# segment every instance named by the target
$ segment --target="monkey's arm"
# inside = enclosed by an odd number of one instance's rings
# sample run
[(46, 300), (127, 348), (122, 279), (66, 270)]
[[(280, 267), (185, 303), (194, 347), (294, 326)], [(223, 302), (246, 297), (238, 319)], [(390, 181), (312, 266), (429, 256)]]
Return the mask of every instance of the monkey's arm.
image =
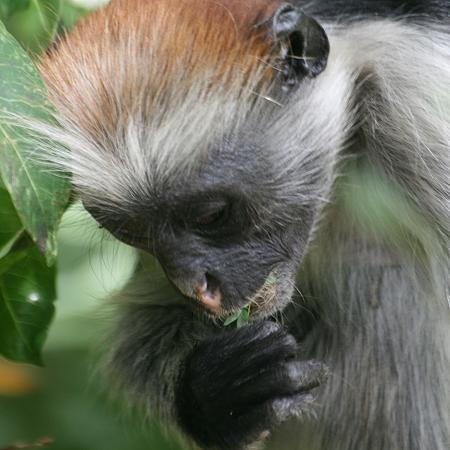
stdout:
[(151, 414), (157, 416), (166, 424), (173, 423), (177, 414), (175, 410), (175, 394), (182, 364), (197, 342), (213, 331), (206, 324), (196, 319), (179, 294), (156, 268), (152, 268), (151, 272), (144, 270), (137, 272), (122, 292), (117, 295), (119, 318), (112, 332), (111, 340), (113, 344), (109, 357), (109, 370), (122, 389), (133, 395), (136, 402)]
[(125, 389), (131, 392), (150, 414), (158, 417), (166, 424), (175, 425), (187, 436), (205, 448), (231, 449), (237, 450), (264, 439), (274, 427), (290, 417), (305, 414), (313, 397), (310, 392), (325, 378), (326, 369), (318, 362), (301, 360), (296, 340), (271, 321), (250, 325), (237, 330), (223, 330), (195, 316), (187, 304), (188, 300), (175, 291), (167, 280), (161, 279), (153, 288), (139, 273), (121, 295), (122, 313), (114, 333), (114, 344), (109, 365)]

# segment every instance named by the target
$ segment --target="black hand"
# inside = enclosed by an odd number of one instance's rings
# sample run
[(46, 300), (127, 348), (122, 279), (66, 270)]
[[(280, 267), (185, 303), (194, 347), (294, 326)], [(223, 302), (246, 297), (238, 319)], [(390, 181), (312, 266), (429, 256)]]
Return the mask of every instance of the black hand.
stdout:
[(289, 417), (301, 415), (312, 400), (310, 390), (318, 386), (326, 377), (326, 368), (318, 362), (300, 360), (298, 345), (294, 338), (271, 321), (256, 325), (250, 325), (237, 330), (228, 331), (200, 343), (188, 359), (178, 392), (177, 403), (181, 426), (202, 446), (236, 450), (250, 443), (258, 440), (261, 435)]

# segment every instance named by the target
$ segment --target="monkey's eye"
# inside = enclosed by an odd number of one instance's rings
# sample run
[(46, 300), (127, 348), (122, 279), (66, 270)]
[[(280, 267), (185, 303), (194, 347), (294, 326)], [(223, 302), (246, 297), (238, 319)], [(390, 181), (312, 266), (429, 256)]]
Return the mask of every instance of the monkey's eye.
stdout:
[(197, 217), (194, 222), (198, 226), (209, 226), (221, 221), (224, 217), (226, 213), (226, 209), (224, 208), (215, 212), (201, 216)]
[(228, 219), (230, 209), (228, 204), (220, 202), (212, 204), (197, 206), (190, 211), (189, 218), (189, 222), (191, 227), (204, 231), (219, 227), (225, 224)]

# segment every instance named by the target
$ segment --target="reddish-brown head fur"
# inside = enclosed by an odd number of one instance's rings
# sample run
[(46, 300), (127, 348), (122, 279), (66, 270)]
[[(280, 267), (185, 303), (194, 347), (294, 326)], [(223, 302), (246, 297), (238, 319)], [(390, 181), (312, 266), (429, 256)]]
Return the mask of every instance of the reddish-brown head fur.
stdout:
[(48, 86), (51, 97), (61, 114), (74, 120), (80, 127), (108, 134), (114, 130), (104, 129), (113, 126), (127, 114), (148, 118), (154, 108), (160, 108), (167, 104), (167, 96), (183, 95), (183, 88), (202, 78), (208, 78), (213, 86), (218, 79), (223, 85), (237, 80), (241, 85), (259, 69), (266, 67), (264, 62), (269, 54), (271, 43), (264, 28), (255, 26), (269, 18), (281, 1), (274, 0), (114, 0), (109, 6), (85, 19), (51, 52), (41, 61), (41, 69)]

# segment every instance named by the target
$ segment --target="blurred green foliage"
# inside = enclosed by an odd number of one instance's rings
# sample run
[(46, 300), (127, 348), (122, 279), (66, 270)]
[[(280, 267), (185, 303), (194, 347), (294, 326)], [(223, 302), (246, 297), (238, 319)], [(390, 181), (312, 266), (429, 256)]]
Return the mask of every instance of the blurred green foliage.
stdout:
[(27, 443), (34, 442), (43, 437), (51, 437), (54, 441), (49, 450), (181, 450), (174, 439), (164, 434), (157, 424), (145, 424), (139, 419), (129, 416), (127, 408), (122, 408), (119, 402), (112, 402), (105, 382), (96, 370), (97, 354), (92, 353), (102, 341), (104, 328), (108, 315), (101, 299), (125, 283), (133, 269), (135, 258), (134, 250), (115, 241), (98, 228), (95, 223), (77, 203), (66, 213), (58, 235), (60, 250), (57, 281), (58, 295), (56, 318), (50, 332), (44, 354), (45, 368), (38, 368), (25, 365), (12, 365), (15, 382), (11, 385), (1, 378), (5, 371), (0, 359), (0, 450), (14, 443)]
[(31, 140), (32, 133), (24, 121), (54, 122), (52, 108), (48, 101), (44, 84), (32, 61), (26, 52), (0, 21), (0, 177), (2, 181), (0, 189), (0, 232), (0, 353), (12, 359), (38, 364), (42, 361), (40, 354), (47, 330), (53, 315), (53, 302), (55, 298), (54, 280), (55, 270), (52, 266), (56, 257), (56, 230), (68, 202), (70, 189), (68, 180), (43, 169), (32, 155), (36, 152), (36, 144)]
[[(172, 437), (165, 436), (157, 424), (148, 425), (125, 415), (120, 405), (107, 399), (105, 382), (94, 369), (96, 356), (91, 355), (90, 350), (98, 347), (102, 339), (102, 324), (105, 320), (99, 301), (124, 283), (133, 269), (134, 251), (105, 236), (77, 204), (67, 212), (58, 233), (59, 250), (56, 284), (57, 289), (56, 318), (50, 330), (43, 357), (45, 368), (7, 362), (0, 358), (0, 448), (36, 448), (31, 445), (48, 436), (53, 443), (48, 447), (54, 450), (176, 450), (181, 448)], [(0, 353), (14, 360), (41, 363), (40, 351), (47, 333), (47, 327), (54, 314), (55, 268), (47, 265), (55, 256), (55, 229), (65, 205), (65, 194), (54, 195), (60, 189), (66, 188), (55, 179), (41, 181), (47, 176), (31, 165), (25, 149), (26, 137), (5, 112), (48, 120), (52, 120), (43, 116), (47, 107), (43, 87), (32, 62), (19, 47), (18, 42), (33, 60), (37, 58), (59, 34), (70, 28), (88, 11), (63, 0), (0, 0), (0, 20), (17, 41), (4, 32), (0, 36), (0, 144), (2, 179), (0, 177)], [(53, 219), (48, 223), (38, 208), (39, 203), (45, 208), (52, 208)], [(52, 205), (52, 195), (62, 203)]]
[(3, 21), (8, 31), (29, 51), (34, 55), (38, 54), (50, 44), (54, 38), (58, 28), (60, 3), (59, 0), (30, 0), (27, 2), (20, 0), (18, 3), (9, 1), (3, 17)]
[(86, 15), (89, 11), (86, 9), (75, 6), (66, 0), (0, 0), (0, 19), (5, 25), (7, 29), (21, 44), (32, 56), (37, 56), (48, 47), (55, 38), (58, 32), (71, 28), (81, 16)]
[(30, 0), (2, 0), (2, 2), (0, 2), (0, 12), (2, 20), (7, 17), (8, 17), (15, 12), (19, 12), (22, 11), (27, 8), (30, 2)]

